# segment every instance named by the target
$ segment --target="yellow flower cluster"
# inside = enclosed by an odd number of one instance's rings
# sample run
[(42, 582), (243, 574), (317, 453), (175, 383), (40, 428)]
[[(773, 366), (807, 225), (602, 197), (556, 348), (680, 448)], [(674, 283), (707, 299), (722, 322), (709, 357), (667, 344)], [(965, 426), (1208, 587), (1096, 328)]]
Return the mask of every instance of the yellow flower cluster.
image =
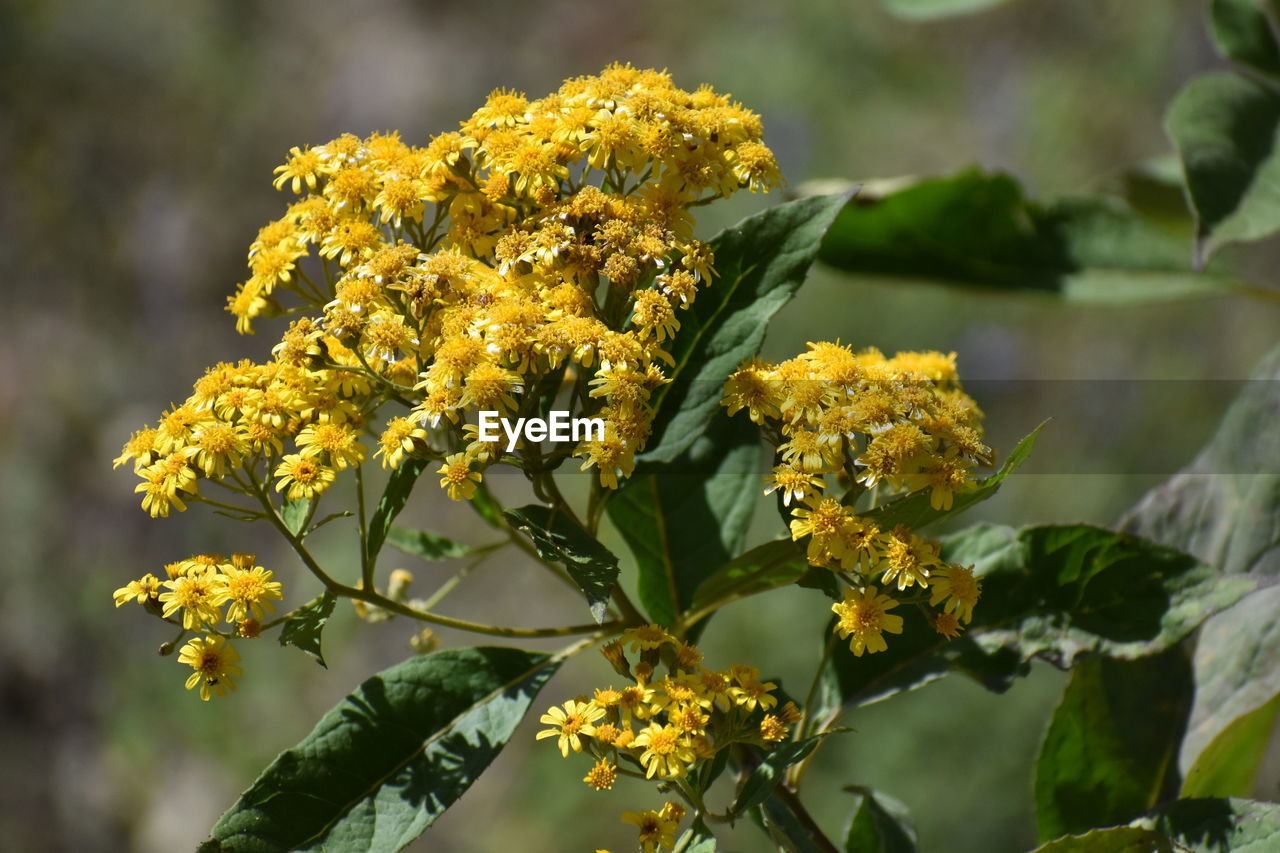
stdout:
[[(955, 496), (975, 485), (974, 466), (992, 464), (992, 450), (983, 443), (980, 409), (959, 385), (954, 353), (902, 352), (890, 358), (873, 348), (856, 352), (835, 342), (810, 343), (805, 353), (774, 365), (755, 360), (742, 365), (726, 382), (722, 402), (731, 416), (744, 409), (776, 447), (778, 463), (767, 480), (766, 494), (778, 492), (785, 507), (790, 507), (792, 539), (806, 539), (809, 564), (830, 569), (847, 582), (843, 601), (832, 606), (837, 618), (835, 629), (857, 655), (886, 649), (883, 633), (901, 633), (903, 617), (887, 612), (902, 603), (944, 605), (940, 612), (925, 611), (936, 631), (950, 638), (957, 636), (980, 596), (980, 582), (969, 568), (943, 563), (937, 544), (921, 538), (900, 524), (884, 530), (868, 512), (884, 496), (927, 489), (933, 510), (951, 510)], [(915, 596), (907, 591), (915, 585), (922, 591)]]
[[(145, 509), (161, 517), (196, 493), (199, 477), (222, 478), (261, 458), (274, 458), (277, 487), (291, 499), (310, 498), (330, 487), (336, 472), (365, 460), (359, 439), (381, 404), (392, 399), (410, 411), (387, 422), (379, 441), (383, 467), (397, 468), (410, 453), (441, 460), (442, 485), (455, 500), (472, 497), (481, 470), (504, 456), (502, 444), (482, 441), (464, 416), (482, 409), (531, 417), (559, 395), (584, 414), (604, 420), (606, 431), (558, 454), (552, 465), (572, 454), (611, 488), (629, 474), (650, 428), (649, 394), (666, 380), (662, 366), (679, 317), (713, 273), (709, 248), (691, 237), (692, 208), (743, 188), (764, 191), (781, 180), (756, 114), (707, 87), (691, 92), (677, 88), (666, 73), (615, 65), (596, 76), (574, 78), (542, 100), (499, 90), (457, 130), (434, 137), (424, 146), (407, 145), (397, 134), (345, 135), (317, 147), (293, 148), (274, 185), (302, 195), (280, 218), (261, 229), (248, 252), (249, 276), (227, 303), (242, 333), (260, 316), (305, 313), (289, 327), (269, 364), (216, 365), (197, 385), (195, 395), (131, 438), (117, 464), (133, 460)], [(537, 447), (524, 447), (518, 464), (529, 470), (547, 466)], [(287, 309), (277, 299), (287, 290), (303, 305)], [(298, 452), (282, 453), (289, 438)]]
[[(585, 751), (596, 759), (583, 781), (595, 790), (610, 790), (619, 774), (677, 783), (735, 742), (768, 749), (790, 737), (790, 726), (801, 718), (793, 702), (777, 708), (776, 683), (762, 681), (757, 668), (736, 665), (722, 671), (704, 669), (699, 649), (672, 636), (665, 628), (653, 624), (625, 630), (621, 639), (610, 642), (601, 651), (616, 671), (630, 681), (624, 686), (595, 689), (593, 697), (582, 696), (551, 708), (539, 720), (548, 727), (535, 735), (538, 740), (554, 738), (562, 756)], [(622, 818), (641, 827), (643, 843), (647, 827), (655, 841), (671, 847), (670, 836), (684, 811), (673, 819), (666, 808), (660, 812), (629, 813)], [(628, 660), (625, 646), (639, 657), (634, 665)], [(666, 667), (666, 674), (657, 678), (658, 666)]]
[[(116, 607), (134, 601), (167, 621), (181, 626), (180, 639), (188, 633), (199, 634), (187, 642), (179, 654), (179, 661), (194, 669), (186, 684), (187, 690), (200, 686), (200, 698), (207, 701), (215, 691), (219, 697), (236, 688), (233, 679), (241, 675), (238, 654), (227, 640), (232, 634), (218, 630), (217, 626), (225, 621), (235, 626), (234, 635), (253, 639), (261, 633), (263, 616), (275, 609), (273, 601), (282, 599), (282, 584), (274, 580), (274, 573), (256, 564), (255, 556), (248, 554), (233, 554), (229, 561), (217, 554), (203, 554), (165, 565), (163, 581), (150, 573), (113, 592)], [(165, 647), (171, 650), (177, 640)]]

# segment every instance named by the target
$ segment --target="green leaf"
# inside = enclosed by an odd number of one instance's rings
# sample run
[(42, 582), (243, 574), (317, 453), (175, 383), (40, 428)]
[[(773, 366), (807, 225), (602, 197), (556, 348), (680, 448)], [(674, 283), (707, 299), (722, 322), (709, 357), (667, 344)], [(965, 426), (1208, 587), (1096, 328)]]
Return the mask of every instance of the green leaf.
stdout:
[(684, 834), (679, 838), (674, 849), (678, 853), (715, 853), (717, 849), (716, 838), (699, 818)]
[(1171, 841), (1162, 833), (1153, 830), (1136, 827), (1125, 826), (1100, 829), (1059, 839), (1036, 848), (1035, 853), (1176, 853)]
[(846, 835), (844, 850), (848, 853), (915, 853), (917, 846), (916, 831), (906, 806), (894, 799), (860, 786), (852, 786), (845, 789), (854, 792), (856, 796), (855, 812)]
[(719, 234), (712, 242), (717, 278), (680, 317), (681, 329), (670, 350), (676, 365), (667, 372), (671, 382), (655, 391), (652, 400), (656, 414), (648, 447), (639, 458), (642, 463), (670, 463), (684, 454), (718, 416), (723, 383), (742, 361), (757, 355), (769, 321), (801, 285), (828, 227), (848, 200), (848, 193), (802, 199), (768, 209)]
[(787, 768), (808, 756), (817, 746), (821, 740), (831, 733), (828, 732), (779, 745), (766, 754), (763, 761), (754, 769), (744, 782), (731, 809), (732, 815), (742, 815), (755, 806), (762, 804), (769, 798), (781, 780)]
[(549, 561), (561, 563), (586, 597), (593, 617), (598, 623), (602, 622), (619, 573), (617, 557), (564, 512), (556, 512), (549, 508), (534, 504), (505, 512), (506, 516), (515, 527), (528, 535), (540, 557)]
[(778, 846), (778, 850), (788, 853), (822, 853), (830, 849), (829, 842), (821, 845), (810, 829), (785, 802), (775, 796), (769, 798), (757, 808), (749, 810), (749, 814), (755, 819)]
[(1160, 652), (1179, 642), (1211, 615), (1235, 603), (1255, 587), (1253, 579), (1224, 576), (1190, 556), (1152, 542), (1088, 525), (1033, 526), (1019, 530), (990, 525), (979, 525), (943, 540), (943, 557), (950, 562), (973, 566), (983, 582), (982, 595), (965, 635), (949, 643), (934, 633), (922, 615), (904, 608), (904, 633), (887, 637), (888, 651), (855, 658), (844, 643), (837, 644), (824, 677), (835, 679), (830, 689), (848, 705), (866, 704), (921, 685), (951, 671), (964, 672), (994, 691), (1002, 691), (1026, 671), (1033, 656), (1065, 669), (1090, 652), (1128, 660)]
[(1229, 408), (1212, 439), (1189, 467), (1153, 490), (1120, 522), (1125, 530), (1180, 549), (1228, 573), (1280, 574), (1280, 430), (1260, 426), (1274, 423), (1280, 415), (1280, 347), (1275, 348), (1262, 360)]
[(366, 544), (366, 555), (369, 560), (373, 560), (378, 555), (395, 519), (407, 503), (410, 494), (418, 478), (429, 464), (429, 460), (409, 456), (391, 475), (368, 525)]
[(1096, 830), (1083, 835), (1060, 839), (1038, 848), (1035, 853), (1180, 853), (1270, 853), (1280, 847), (1280, 804), (1242, 799), (1180, 799), (1164, 805), (1127, 826)]
[(281, 509), (281, 517), (287, 529), (296, 536), (301, 535), (312, 512), (312, 502), (306, 499), (301, 500), (285, 500)]
[(1257, 0), (1211, 0), (1211, 29), (1215, 43), (1224, 57), (1252, 68), (1265, 74), (1280, 75), (1280, 48), (1267, 15), (1259, 6)]
[(424, 530), (410, 530), (393, 525), (386, 539), (388, 543), (400, 550), (428, 562), (462, 557), (472, 553), (474, 549), (470, 546), (456, 542), (433, 532)]
[(1235, 73), (1219, 72), (1196, 77), (1176, 95), (1165, 115), (1165, 129), (1182, 160), (1189, 199), (1196, 217), (1197, 255), (1206, 259), (1226, 243), (1260, 240), (1280, 231), (1280, 95), (1261, 83)]
[(373, 676), (328, 712), (302, 742), (279, 756), (216, 824), (202, 851), (233, 853), (275, 853), (283, 851), (362, 850), (395, 851), (410, 843), (466, 791), (504, 746), (536, 695), (560, 662), (544, 654), (508, 648), (466, 648), (417, 656)]
[(292, 613), (284, 620), (278, 640), (282, 646), (294, 646), (313, 656), (321, 666), (327, 668), (322, 652), (321, 643), (323, 629), (335, 606), (336, 598), (331, 592), (327, 592)]
[(882, 0), (883, 5), (892, 13), (903, 18), (913, 20), (933, 20), (985, 11), (1007, 3), (1010, 0)]
[(970, 170), (952, 176), (893, 186), (878, 197), (864, 193), (842, 211), (830, 229), (819, 256), (824, 263), (850, 273), (1017, 292), (1044, 292), (1076, 301), (1127, 303), (1221, 293), (1233, 285), (1215, 272), (1194, 273), (1184, 241), (1131, 211), (1119, 198), (1069, 198), (1042, 205), (1026, 198), (1020, 185), (1009, 175)]
[(1267, 703), (1238, 717), (1228, 724), (1200, 754), (1188, 772), (1180, 794), (1188, 798), (1220, 796), (1247, 796), (1253, 788), (1254, 781), (1272, 735), (1280, 709), (1280, 692)]
[[(1201, 754), (1237, 721), (1270, 703), (1280, 691), (1280, 614), (1280, 587), (1273, 586), (1251, 594), (1234, 607), (1208, 622), (1202, 630), (1195, 649), (1196, 692), (1188, 735), (1184, 743), (1181, 761), (1184, 771), (1199, 763)], [(1218, 796), (1238, 793), (1233, 791), (1213, 791)]]
[(1004, 480), (1024, 462), (1032, 452), (1038, 435), (1049, 421), (1045, 421), (1020, 441), (996, 473), (976, 484), (971, 490), (954, 496), (952, 507), (946, 510), (934, 510), (930, 504), (930, 489), (914, 492), (879, 506), (863, 515), (876, 522), (881, 529), (888, 530), (899, 524), (905, 525), (913, 530), (919, 530), (931, 524), (950, 518), (995, 495)]
[(652, 621), (669, 626), (692, 604), (695, 589), (716, 569), (741, 550), (759, 491), (761, 454), (759, 431), (749, 420), (720, 417), (708, 433), (698, 438), (687, 452), (661, 472), (634, 476), (615, 494), (607, 505), (608, 513), (637, 560), (639, 597)]
[(1190, 662), (1182, 646), (1175, 646), (1162, 653), (1132, 661), (1096, 657), (1076, 666), (1052, 717), (1036, 764), (1035, 783), (1036, 820), (1040, 839), (1047, 840), (1096, 827), (1119, 824), (1138, 817), (1177, 790), (1176, 757), (1186, 725), (1193, 686)]
[(716, 570), (695, 591), (691, 610), (696, 611), (722, 601), (727, 602), (793, 583), (803, 576), (808, 567), (804, 551), (798, 544), (788, 538), (770, 541), (749, 550)]

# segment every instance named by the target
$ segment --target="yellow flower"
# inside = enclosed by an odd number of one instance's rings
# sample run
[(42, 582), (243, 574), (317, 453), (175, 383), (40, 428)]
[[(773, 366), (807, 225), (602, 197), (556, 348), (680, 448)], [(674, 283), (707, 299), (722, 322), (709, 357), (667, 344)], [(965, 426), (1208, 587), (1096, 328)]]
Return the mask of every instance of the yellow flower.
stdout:
[(696, 758), (686, 735), (676, 726), (652, 723), (637, 734), (632, 747), (643, 749), (640, 760), (646, 771), (646, 778), (672, 779), (682, 777), (686, 774), (689, 766), (695, 762)]
[(221, 620), (220, 606), (227, 601), (227, 589), (224, 575), (217, 572), (193, 573), (162, 582), (169, 591), (159, 594), (158, 599), (163, 606), (162, 614), (166, 619), (181, 609), (183, 627), (189, 630), (199, 629), (203, 624), (214, 624)]
[(200, 685), (200, 696), (203, 701), (209, 701), (213, 692), (222, 697), (230, 690), (236, 690), (232, 679), (242, 675), (241, 667), (234, 665), (240, 660), (237, 652), (223, 637), (215, 635), (193, 638), (180, 650), (178, 661), (188, 665), (195, 670), (187, 680), (185, 685), (188, 690)]
[(897, 634), (902, 632), (903, 618), (886, 612), (898, 606), (898, 602), (887, 596), (881, 595), (875, 586), (869, 586), (863, 592), (850, 588), (845, 588), (844, 601), (832, 605), (832, 610), (838, 617), (835, 630), (842, 639), (850, 638), (850, 647), (855, 656), (861, 656), (865, 651), (876, 652), (884, 650), (888, 647), (881, 633), (886, 632)]
[(397, 469), (403, 462), (407, 455), (414, 450), (416, 442), (426, 442), (427, 432), (405, 417), (396, 417), (389, 420), (386, 427), (379, 440), (380, 449), (374, 454), (383, 456), (381, 464), (384, 469)]
[(361, 464), (365, 457), (365, 449), (358, 439), (358, 432), (353, 428), (344, 424), (332, 423), (310, 424), (303, 428), (295, 440), (303, 458), (310, 458), (325, 454), (330, 464), (338, 471)]
[(558, 737), (558, 746), (563, 756), (567, 757), (570, 751), (579, 752), (584, 747), (581, 738), (593, 736), (595, 732), (594, 722), (605, 716), (605, 711), (592, 703), (570, 700), (563, 703), (563, 707), (552, 707), (540, 718), (540, 722), (551, 727), (540, 732), (535, 736), (537, 740), (553, 737)]
[(958, 638), (963, 629), (955, 613), (944, 612), (936, 614), (931, 618), (932, 625), (937, 633), (949, 639), (954, 639)]
[(944, 600), (946, 601), (945, 612), (955, 614), (957, 618), (966, 623), (972, 620), (973, 609), (981, 595), (981, 580), (975, 577), (971, 568), (948, 564), (933, 573), (930, 579), (930, 605), (935, 606)]
[(632, 651), (640, 651), (656, 649), (667, 643), (674, 643), (674, 639), (666, 629), (659, 625), (652, 624), (626, 629), (623, 633), (622, 638)]
[(116, 590), (113, 594), (116, 607), (133, 600), (140, 604), (144, 604), (149, 600), (157, 599), (160, 588), (160, 582), (154, 574), (148, 573), (138, 580), (132, 581), (125, 586)]
[(226, 583), (226, 599), (229, 603), (226, 620), (230, 622), (241, 622), (251, 615), (260, 621), (266, 613), (275, 611), (271, 599), (282, 599), (282, 584), (273, 580), (274, 573), (254, 564), (254, 556), (237, 554), (232, 556), (232, 563), (223, 567)]
[(447, 492), (450, 499), (455, 500), (471, 500), (476, 493), (477, 485), (482, 479), (481, 472), (471, 470), (471, 461), (465, 453), (455, 453), (445, 458), (444, 463), (437, 473), (442, 474), (440, 484)]
[(275, 490), (284, 493), (287, 500), (293, 501), (314, 498), (331, 486), (335, 480), (335, 471), (312, 458), (305, 457), (300, 454), (289, 454), (284, 456), (275, 470), (275, 476), (280, 478)]
[(759, 728), (759, 732), (762, 739), (767, 743), (777, 743), (785, 740), (789, 733), (788, 729), (777, 716), (770, 714), (766, 714), (761, 721)]
[(670, 850), (674, 848), (675, 840), (675, 832), (678, 827), (678, 820), (674, 820), (660, 812), (655, 810), (645, 810), (640, 812), (625, 812), (621, 817), (622, 822), (637, 826), (639, 834), (639, 840), (643, 853), (657, 853), (662, 849)]
[(610, 790), (616, 780), (617, 768), (611, 761), (602, 758), (598, 760), (583, 779), (586, 784), (596, 790)]

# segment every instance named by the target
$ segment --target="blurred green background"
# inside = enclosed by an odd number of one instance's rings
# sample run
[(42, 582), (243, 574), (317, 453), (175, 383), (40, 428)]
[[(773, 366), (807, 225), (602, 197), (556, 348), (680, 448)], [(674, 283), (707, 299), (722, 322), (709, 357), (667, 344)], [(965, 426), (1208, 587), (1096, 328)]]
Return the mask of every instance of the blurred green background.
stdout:
[[(0, 848), (12, 850), (189, 851), (260, 769), (366, 675), (406, 656), (412, 627), (399, 621), (368, 627), (342, 607), (325, 638), (330, 670), (272, 641), (242, 645), (247, 675), (232, 699), (203, 703), (183, 689), (183, 667), (153, 652), (170, 634), (135, 609), (113, 609), (111, 590), (192, 551), (254, 550), (284, 578), (290, 607), (314, 595), (291, 558), (264, 532), (196, 511), (155, 521), (138, 509), (132, 475), (109, 466), (129, 432), (181, 398), (208, 362), (268, 353), (276, 329), (240, 339), (223, 309), (256, 228), (284, 207), (270, 174), (291, 145), (322, 142), (344, 131), (402, 130), (411, 142), (452, 127), (498, 85), (540, 94), (615, 60), (668, 68), (686, 88), (706, 80), (758, 110), (792, 188), (812, 179), (945, 174), (973, 164), (1010, 171), (1040, 197), (1114, 184), (1122, 167), (1169, 152), (1160, 125), (1164, 104), (1192, 73), (1219, 64), (1203, 35), (1201, 1), (1025, 0), (983, 15), (927, 24), (897, 20), (870, 0), (407, 2), (5, 0), (0, 3), (0, 257), (5, 297), (0, 402)], [(1031, 465), (967, 520), (1111, 522), (1145, 490), (1194, 455), (1247, 370), (1275, 341), (1280, 308), (1226, 299), (1112, 309), (861, 280), (819, 270), (770, 331), (766, 355), (783, 357), (822, 337), (878, 347), (955, 349), (1001, 451), (1046, 416), (1056, 417)], [(1040, 665), (1001, 698), (955, 677), (849, 716), (856, 732), (826, 746), (805, 782), (816, 816), (835, 835), (849, 815), (848, 783), (874, 785), (912, 807), (925, 851), (1018, 851), (1031, 847), (1030, 772), (1043, 724), (1064, 679)], [(476, 786), (414, 849), (464, 851), (629, 849), (631, 836), (617, 814), (654, 802), (644, 787), (597, 795), (578, 782), (586, 766), (534, 745), (528, 725)], [(802, 694), (819, 652), (826, 605), (814, 591), (796, 589), (736, 605), (714, 619), (704, 641), (711, 665), (750, 660)], [(580, 620), (582, 609), (517, 557), (503, 553), (444, 605), (449, 614), (526, 625)], [(467, 511), (424, 488), (406, 519), (477, 544), (486, 536)], [(607, 680), (608, 668), (591, 655), (566, 668), (543, 693), (540, 706)], [(351, 535), (333, 524), (317, 546), (340, 577), (356, 562)], [(703, 236), (776, 199), (752, 196), (704, 212)], [(762, 835), (741, 825), (722, 849), (765, 850)], [(775, 513), (758, 513), (756, 541), (780, 534)], [(416, 570), (424, 589), (453, 571), (443, 564)], [(446, 631), (445, 644), (474, 643)]]

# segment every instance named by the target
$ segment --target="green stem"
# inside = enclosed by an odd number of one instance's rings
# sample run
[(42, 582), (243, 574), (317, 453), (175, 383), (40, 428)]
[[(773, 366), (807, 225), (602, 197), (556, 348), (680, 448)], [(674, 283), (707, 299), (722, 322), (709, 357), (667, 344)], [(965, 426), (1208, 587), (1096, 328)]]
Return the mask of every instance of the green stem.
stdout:
[(365, 494), (361, 465), (354, 466), (357, 498), (357, 510), (362, 587), (372, 590), (374, 586), (374, 575), (376, 564), (374, 556), (369, 554), (368, 545), (368, 533)]

